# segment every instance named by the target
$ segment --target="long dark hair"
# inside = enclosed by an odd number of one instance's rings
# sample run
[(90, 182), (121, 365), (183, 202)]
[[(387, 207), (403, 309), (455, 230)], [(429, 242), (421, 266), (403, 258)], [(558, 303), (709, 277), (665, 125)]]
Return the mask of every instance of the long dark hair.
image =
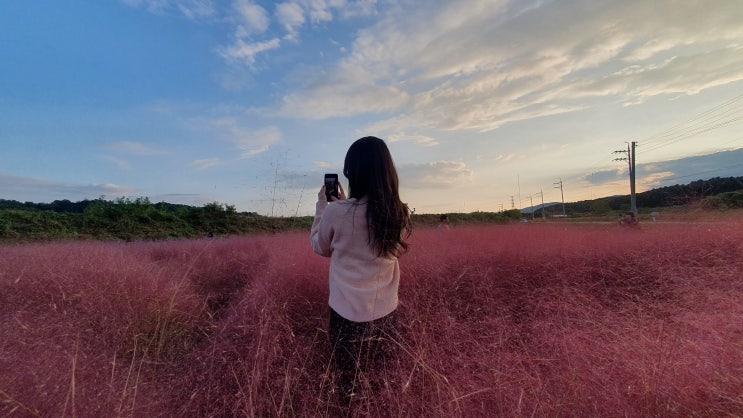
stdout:
[(398, 188), (399, 184), (397, 173), (390, 152), (383, 140), (376, 137), (369, 136), (358, 139), (351, 145), (345, 157), (344, 174), (349, 179), (349, 197), (359, 199), (366, 197), (368, 201), (366, 214), (369, 236), (369, 245), (376, 251), (379, 256), (399, 256), (408, 249), (408, 245), (405, 241), (411, 234), (412, 226), (408, 207), (400, 200)]

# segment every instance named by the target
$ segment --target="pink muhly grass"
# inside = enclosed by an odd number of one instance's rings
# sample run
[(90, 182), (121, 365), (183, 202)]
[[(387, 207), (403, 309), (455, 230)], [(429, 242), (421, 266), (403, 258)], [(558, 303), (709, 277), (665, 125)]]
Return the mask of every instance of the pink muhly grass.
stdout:
[(523, 225), (456, 228), (450, 231), (415, 230), (410, 251), (402, 260), (399, 355), (385, 368), (363, 376), (358, 396), (348, 406), (338, 402), (334, 393), (327, 336), (327, 260), (311, 252), (307, 233), (156, 243), (72, 243), (5, 246), (0, 248), (0, 411), (21, 416), (353, 416), (644, 416), (743, 415), (743, 222), (718, 224), (649, 224), (639, 231), (623, 231), (612, 225)]

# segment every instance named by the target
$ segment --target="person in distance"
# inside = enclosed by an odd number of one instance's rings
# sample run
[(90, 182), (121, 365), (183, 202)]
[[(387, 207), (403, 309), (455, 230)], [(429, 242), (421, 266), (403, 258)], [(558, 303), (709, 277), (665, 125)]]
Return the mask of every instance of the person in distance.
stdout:
[(329, 273), (329, 295), (330, 317), (328, 330), (337, 385), (341, 395), (348, 399), (354, 395), (354, 387), (358, 390), (361, 375), (392, 354), (397, 337), (396, 314), (400, 276), (398, 258), (409, 249), (406, 240), (413, 230), (408, 208), (399, 198), (397, 173), (390, 153), (384, 141), (372, 136), (358, 139), (348, 149), (345, 159), (343, 173), (348, 180), (350, 194), (348, 199), (339, 183), (339, 196), (326, 196), (325, 185), (320, 190), (310, 237), (311, 246), (318, 255), (331, 258)]

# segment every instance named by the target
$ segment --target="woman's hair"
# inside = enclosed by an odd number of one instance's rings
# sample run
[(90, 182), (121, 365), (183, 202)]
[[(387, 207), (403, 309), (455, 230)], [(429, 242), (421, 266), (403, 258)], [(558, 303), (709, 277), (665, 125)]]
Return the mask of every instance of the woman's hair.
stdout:
[(349, 197), (359, 199), (366, 197), (368, 201), (366, 215), (369, 234), (369, 245), (376, 251), (379, 256), (399, 256), (408, 249), (408, 245), (404, 240), (411, 235), (412, 226), (408, 208), (400, 199), (398, 188), (399, 183), (397, 173), (390, 153), (384, 141), (376, 137), (367, 136), (359, 139), (351, 145), (345, 157), (344, 174), (349, 179)]

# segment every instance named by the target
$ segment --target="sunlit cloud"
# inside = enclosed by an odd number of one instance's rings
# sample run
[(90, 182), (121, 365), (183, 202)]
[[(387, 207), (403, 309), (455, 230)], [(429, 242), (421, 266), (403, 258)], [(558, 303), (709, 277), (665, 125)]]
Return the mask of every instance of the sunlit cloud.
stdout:
[(430, 147), (435, 146), (439, 144), (436, 140), (430, 137), (423, 135), (416, 135), (396, 134), (388, 136), (387, 140), (391, 143), (400, 142), (408, 142), (413, 143), (420, 146), (426, 147)]
[(472, 183), (473, 171), (467, 168), (465, 163), (453, 161), (437, 161), (425, 164), (403, 165), (398, 168), (401, 178), (405, 178), (405, 186), (410, 187), (447, 188)]
[(676, 176), (676, 173), (668, 171), (665, 172), (655, 172), (650, 174), (646, 176), (641, 177), (637, 183), (639, 183), (635, 186), (641, 190), (648, 190), (654, 188), (660, 187), (665, 184), (666, 184), (667, 180)]
[[(613, 97), (627, 103), (641, 103), (651, 97), (678, 94), (696, 94), (707, 89), (743, 80), (743, 54), (738, 43), (742, 35), (743, 7), (720, 8), (688, 3), (680, 5), (676, 2), (622, 2), (587, 8), (577, 1), (512, 3), (504, 2), (466, 1), (421, 8), (403, 6), (387, 11), (388, 16), (370, 28), (359, 31), (351, 51), (335, 68), (325, 69), (323, 74), (298, 90), (286, 95), (280, 104), (283, 115), (312, 119), (320, 119), (386, 112), (394, 113), (389, 122), (380, 119), (373, 126), (389, 128), (386, 132), (423, 126), (447, 130), (471, 129), (486, 132), (509, 123), (580, 111), (589, 106), (584, 99), (590, 97)], [(579, 30), (566, 30), (576, 19), (582, 22)], [(655, 13), (663, 4), (667, 5), (668, 15)], [(691, 31), (687, 22), (694, 20), (695, 28)], [(527, 26), (531, 31), (517, 30)]]
[(349, 116), (365, 113), (380, 113), (397, 109), (409, 102), (410, 96), (399, 87), (394, 85), (382, 85), (375, 82), (375, 76), (369, 69), (358, 66), (348, 65), (338, 70), (332, 78), (317, 79), (305, 88), (283, 97), (279, 114), (286, 117), (313, 119), (324, 119), (332, 117)]

